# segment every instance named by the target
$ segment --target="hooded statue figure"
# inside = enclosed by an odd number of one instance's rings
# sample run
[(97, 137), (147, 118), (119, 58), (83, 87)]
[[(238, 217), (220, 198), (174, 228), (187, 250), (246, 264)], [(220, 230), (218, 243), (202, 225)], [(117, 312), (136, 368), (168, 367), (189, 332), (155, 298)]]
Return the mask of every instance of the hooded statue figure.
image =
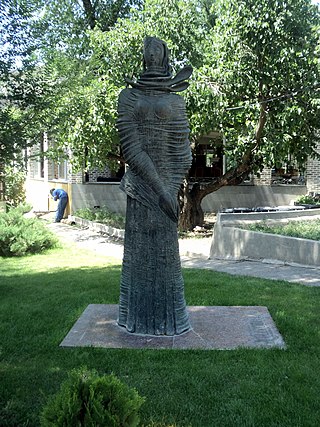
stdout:
[(190, 325), (184, 295), (184, 289), (179, 252), (177, 227), (179, 211), (178, 202), (178, 191), (191, 164), (191, 151), (188, 137), (189, 131), (184, 99), (176, 93), (187, 88), (188, 84), (185, 80), (192, 74), (192, 67), (185, 67), (173, 79), (170, 70), (168, 48), (164, 42), (154, 37), (147, 37), (144, 42), (144, 70), (137, 82), (126, 80), (132, 87), (123, 90), (119, 95), (117, 124), (123, 156), (129, 168), (121, 181), (121, 188), (127, 195), (127, 206), (124, 251), (121, 280), (118, 324), (133, 333), (155, 335), (176, 335), (190, 330)]

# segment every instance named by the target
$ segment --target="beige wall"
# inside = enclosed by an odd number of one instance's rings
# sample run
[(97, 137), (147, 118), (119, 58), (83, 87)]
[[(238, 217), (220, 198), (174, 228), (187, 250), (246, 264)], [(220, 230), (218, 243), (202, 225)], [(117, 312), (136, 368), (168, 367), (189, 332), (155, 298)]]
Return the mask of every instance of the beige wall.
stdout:
[(87, 184), (72, 184), (72, 212), (75, 212), (77, 209), (85, 207), (106, 206), (111, 212), (115, 212), (124, 215), (126, 210), (126, 196), (124, 192), (119, 189), (119, 183), (89, 183)]
[(68, 192), (69, 198), (69, 202), (65, 211), (65, 215), (69, 215), (71, 212), (72, 199), (71, 194), (70, 184), (65, 182), (51, 181), (48, 182), (43, 179), (35, 180), (37, 179), (28, 179), (26, 182), (26, 202), (31, 204), (34, 211), (42, 212), (51, 211), (55, 211), (57, 207), (57, 202), (54, 201), (50, 195), (49, 192), (51, 188), (61, 188)]
[[(49, 181), (48, 183), (49, 189), (56, 188), (62, 189), (66, 191), (68, 195), (68, 203), (65, 212), (65, 216), (71, 214), (72, 204), (72, 191), (71, 184), (65, 182)], [(49, 200), (49, 210), (52, 211), (56, 211), (58, 202), (53, 200), (53, 199), (50, 195)]]
[(50, 186), (48, 182), (46, 182), (42, 179), (37, 180), (35, 179), (28, 179), (26, 182), (26, 202), (31, 204), (33, 206), (33, 210), (38, 211), (49, 211), (49, 194)]

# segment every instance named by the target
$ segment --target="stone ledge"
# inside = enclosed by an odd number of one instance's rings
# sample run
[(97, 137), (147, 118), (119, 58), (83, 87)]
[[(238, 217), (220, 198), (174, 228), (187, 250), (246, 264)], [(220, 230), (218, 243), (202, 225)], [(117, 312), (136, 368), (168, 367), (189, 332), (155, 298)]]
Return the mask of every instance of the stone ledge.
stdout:
[(114, 237), (118, 237), (119, 238), (124, 239), (124, 231), (123, 229), (119, 229), (100, 223), (84, 219), (71, 215), (68, 216), (68, 221), (72, 223), (72, 222), (83, 227), (87, 227), (92, 230), (98, 232), (102, 232)]
[(245, 222), (270, 221), (274, 221), (283, 220), (287, 221), (294, 220), (315, 219), (320, 217), (320, 209), (306, 209), (300, 210), (293, 206), (290, 210), (285, 209), (289, 207), (283, 207), (283, 209), (277, 211), (271, 212), (258, 212), (236, 213), (218, 213), (217, 217), (217, 221), (223, 223), (223, 224), (234, 225)]

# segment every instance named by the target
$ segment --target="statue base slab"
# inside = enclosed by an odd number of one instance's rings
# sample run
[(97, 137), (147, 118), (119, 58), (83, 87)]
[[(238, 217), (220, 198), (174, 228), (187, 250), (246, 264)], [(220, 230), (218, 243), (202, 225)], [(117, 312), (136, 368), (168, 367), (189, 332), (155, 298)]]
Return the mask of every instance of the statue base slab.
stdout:
[(92, 347), (134, 349), (167, 349), (186, 350), (190, 349), (217, 350), (228, 350), (240, 348), (286, 348), (285, 343), (276, 326), (267, 308), (262, 306), (188, 306), (188, 312), (192, 329), (180, 335), (168, 336), (141, 335), (127, 332), (125, 328), (121, 327), (117, 324), (118, 305), (100, 304), (90, 304), (85, 310), (61, 343), (60, 347)]

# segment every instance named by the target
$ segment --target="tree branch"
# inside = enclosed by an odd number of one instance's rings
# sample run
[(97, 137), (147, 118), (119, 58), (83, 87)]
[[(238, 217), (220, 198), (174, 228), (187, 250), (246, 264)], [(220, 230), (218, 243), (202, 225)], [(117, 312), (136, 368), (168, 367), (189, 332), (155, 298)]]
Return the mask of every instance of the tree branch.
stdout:
[(90, 29), (94, 29), (96, 24), (95, 8), (94, 7), (91, 2), (91, 0), (82, 0), (83, 5), (85, 13)]
[(263, 130), (267, 120), (267, 116), (266, 105), (265, 103), (261, 103), (260, 106), (260, 115), (258, 124), (256, 130), (255, 135), (255, 139), (257, 143), (257, 145), (259, 145), (262, 135)]

